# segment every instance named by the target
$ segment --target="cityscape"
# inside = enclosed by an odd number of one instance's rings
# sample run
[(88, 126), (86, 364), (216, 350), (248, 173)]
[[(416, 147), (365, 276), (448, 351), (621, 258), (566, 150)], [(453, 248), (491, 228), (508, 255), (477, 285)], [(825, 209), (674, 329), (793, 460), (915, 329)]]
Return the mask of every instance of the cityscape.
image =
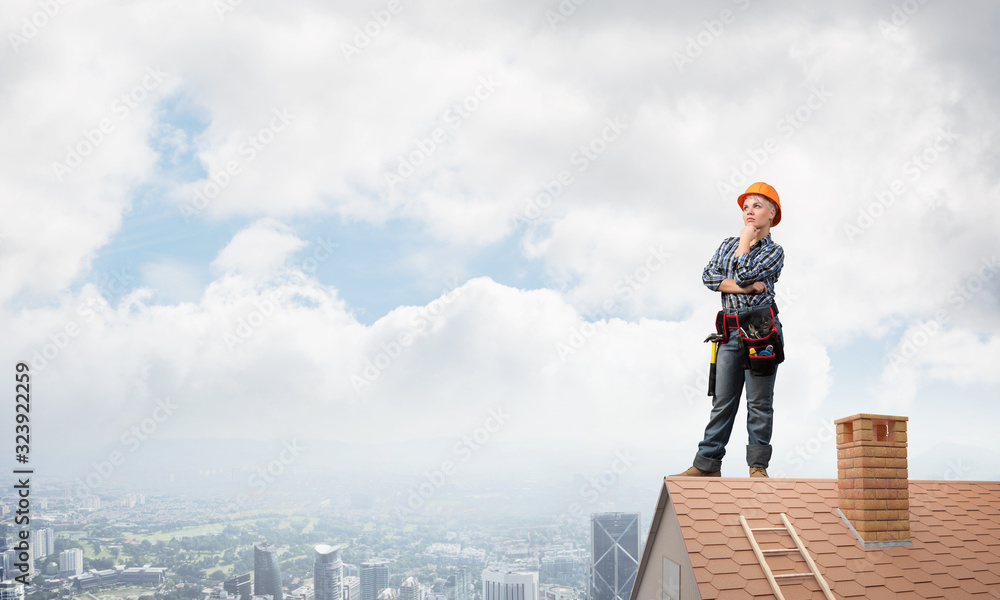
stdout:
[(67, 491), (34, 497), (30, 529), (19, 526), (11, 509), (17, 499), (5, 498), (0, 525), (0, 600), (52, 600), (58, 598), (137, 600), (627, 600), (636, 579), (644, 533), (640, 513), (596, 512), (584, 517), (482, 517), (428, 510), (403, 516), (375, 509), (378, 504), (370, 494), (352, 493), (342, 506), (335, 502), (300, 502), (295, 506), (270, 500), (249, 511), (219, 517), (227, 507), (224, 501), (160, 492), (77, 496)]

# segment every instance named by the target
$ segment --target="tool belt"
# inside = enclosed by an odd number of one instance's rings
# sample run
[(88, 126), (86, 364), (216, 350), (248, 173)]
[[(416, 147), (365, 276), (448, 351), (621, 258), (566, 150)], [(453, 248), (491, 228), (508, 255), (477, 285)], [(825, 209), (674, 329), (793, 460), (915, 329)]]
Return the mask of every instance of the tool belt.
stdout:
[(743, 366), (754, 374), (766, 376), (774, 374), (776, 366), (784, 361), (783, 345), (775, 323), (775, 317), (778, 313), (777, 307), (772, 305), (735, 315), (726, 314), (721, 310), (716, 316), (716, 330), (724, 338), (721, 343), (727, 343), (730, 330), (734, 330), (738, 336)]

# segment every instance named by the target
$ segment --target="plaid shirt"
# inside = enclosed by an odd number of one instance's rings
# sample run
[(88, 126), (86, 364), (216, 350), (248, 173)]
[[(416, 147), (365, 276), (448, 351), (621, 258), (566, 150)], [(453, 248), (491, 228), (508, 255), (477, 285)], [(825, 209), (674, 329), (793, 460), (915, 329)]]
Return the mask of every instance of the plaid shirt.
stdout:
[(722, 293), (722, 308), (728, 314), (736, 314), (738, 310), (755, 308), (774, 304), (774, 287), (783, 266), (784, 255), (781, 246), (773, 242), (769, 233), (764, 238), (753, 244), (748, 252), (738, 257), (735, 256), (739, 243), (739, 237), (730, 237), (722, 242), (703, 272), (703, 282), (710, 290), (717, 291), (724, 278), (731, 279), (741, 286), (747, 286), (758, 281), (764, 282), (767, 292), (759, 294), (740, 294)]

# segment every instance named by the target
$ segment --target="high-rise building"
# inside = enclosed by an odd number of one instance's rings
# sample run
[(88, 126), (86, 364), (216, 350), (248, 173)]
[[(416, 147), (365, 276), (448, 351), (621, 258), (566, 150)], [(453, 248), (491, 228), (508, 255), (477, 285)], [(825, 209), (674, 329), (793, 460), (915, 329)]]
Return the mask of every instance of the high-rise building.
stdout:
[(314, 566), (314, 600), (341, 600), (343, 595), (342, 584), (342, 569), (343, 565), (340, 555), (340, 546), (333, 546), (323, 544), (315, 546), (316, 556)]
[(472, 583), (472, 576), (468, 569), (464, 567), (460, 567), (455, 573), (447, 577), (444, 588), (446, 600), (472, 600), (470, 594)]
[(538, 600), (538, 571), (524, 572), (492, 568), (488, 568), (482, 572), (482, 600)]
[(421, 586), (415, 577), (407, 577), (402, 583), (399, 589), (398, 600), (422, 600)]
[(43, 529), (45, 532), (46, 556), (49, 556), (55, 553), (55, 535), (53, 527), (47, 527)]
[(592, 513), (592, 558), (590, 600), (628, 600), (637, 574), (640, 557), (640, 515), (636, 513)]
[[(13, 548), (7, 550), (3, 555), (4, 579), (12, 579), (17, 576), (27, 575), (29, 581), (35, 577), (36, 571), (33, 558), (27, 561), (27, 566), (28, 570), (26, 574), (14, 565), (24, 562), (18, 556), (19, 552)], [(33, 554), (34, 550), (28, 550)]]
[(361, 596), (361, 600), (377, 600), (378, 594), (384, 589), (388, 587), (389, 576), (388, 573), (388, 560), (382, 559), (374, 559), (361, 563), (360, 568)]
[(14, 568), (13, 566), (16, 561), (16, 550), (10, 549), (3, 553), (2, 558), (2, 563), (3, 579), (12, 579), (14, 575), (13, 574)]
[(254, 595), (271, 595), (273, 600), (283, 600), (281, 575), (276, 546), (265, 541), (254, 544)]
[(342, 600), (360, 600), (360, 578), (357, 576), (348, 576), (343, 577), (342, 587), (343, 591)]
[(83, 551), (79, 548), (71, 548), (60, 553), (59, 558), (59, 575), (64, 578), (81, 575), (83, 571)]
[(250, 572), (245, 574), (238, 575), (224, 581), (223, 588), (231, 597), (235, 597), (241, 600), (251, 600), (253, 594), (251, 576)]
[(4, 581), (0, 581), (0, 600), (25, 600), (24, 584), (11, 580)]
[(31, 530), (29, 536), (32, 558), (32, 562), (36, 559), (46, 557), (54, 553), (54, 529), (49, 527)]
[(44, 558), (45, 554), (45, 549), (44, 532), (39, 530), (30, 530), (29, 535), (29, 542), (30, 546), (29, 550), (30, 554), (30, 561), (33, 565), (38, 558)]

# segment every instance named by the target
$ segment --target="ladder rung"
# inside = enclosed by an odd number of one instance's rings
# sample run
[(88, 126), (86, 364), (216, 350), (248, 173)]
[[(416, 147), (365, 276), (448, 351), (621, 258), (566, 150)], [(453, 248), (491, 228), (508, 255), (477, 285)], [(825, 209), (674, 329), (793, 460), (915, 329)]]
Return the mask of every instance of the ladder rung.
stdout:
[[(785, 513), (780, 513), (780, 517), (785, 527), (773, 527), (752, 529), (743, 515), (739, 515), (739, 521), (746, 534), (748, 539), (774, 595), (777, 600), (785, 600), (778, 584), (778, 580), (814, 577), (821, 588), (826, 600), (836, 600), (805, 546), (802, 542)], [(766, 554), (790, 553), (798, 551), (810, 568), (810, 573), (795, 573), (774, 575), (766, 559)], [(796, 544), (796, 548), (782, 548), (762, 550), (754, 536), (754, 532), (769, 532), (779, 532), (783, 531), (789, 535)]]

